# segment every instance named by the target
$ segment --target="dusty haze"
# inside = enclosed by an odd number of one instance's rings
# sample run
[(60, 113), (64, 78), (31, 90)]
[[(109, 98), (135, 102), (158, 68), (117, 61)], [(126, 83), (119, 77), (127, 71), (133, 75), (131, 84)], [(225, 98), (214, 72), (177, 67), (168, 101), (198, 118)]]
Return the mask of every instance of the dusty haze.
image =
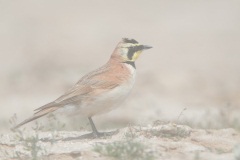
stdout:
[[(233, 0), (189, 1), (185, 0), (181, 1), (159, 1), (131, 0), (113, 1), (109, 0), (101, 1), (49, 0), (33, 1), (28, 0), (16, 1), (10, 0), (6, 1), (0, 0), (0, 103), (1, 109), (0, 116), (1, 120), (0, 131), (7, 131), (9, 127), (8, 120), (15, 112), (20, 121), (32, 115), (34, 109), (54, 100), (62, 94), (85, 74), (102, 65), (107, 61), (116, 45), (124, 37), (133, 38), (141, 43), (153, 46), (153, 48), (143, 53), (136, 63), (137, 71), (137, 78), (135, 86), (127, 101), (118, 109), (107, 114), (94, 118), (98, 120), (96, 124), (101, 128), (112, 126), (114, 129), (118, 125), (125, 125), (129, 123), (136, 123), (141, 124), (158, 120), (177, 120), (198, 127), (208, 127), (213, 128), (232, 127), (232, 124), (227, 124), (234, 120), (238, 120), (240, 100), (240, 2)], [(179, 119), (179, 115), (183, 108), (187, 108)], [(221, 119), (224, 115), (227, 120)], [(75, 125), (72, 129), (77, 129)]]

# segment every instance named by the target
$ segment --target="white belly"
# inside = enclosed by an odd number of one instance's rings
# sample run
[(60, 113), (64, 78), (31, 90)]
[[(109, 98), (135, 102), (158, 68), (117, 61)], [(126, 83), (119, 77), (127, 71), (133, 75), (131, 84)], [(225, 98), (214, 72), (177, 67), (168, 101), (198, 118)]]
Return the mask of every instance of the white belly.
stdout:
[(132, 85), (123, 85), (125, 86), (120, 86), (115, 88), (107, 93), (97, 98), (96, 99), (94, 102), (89, 105), (85, 105), (81, 106), (81, 108), (82, 112), (90, 116), (107, 112), (119, 106), (128, 96), (132, 88)]

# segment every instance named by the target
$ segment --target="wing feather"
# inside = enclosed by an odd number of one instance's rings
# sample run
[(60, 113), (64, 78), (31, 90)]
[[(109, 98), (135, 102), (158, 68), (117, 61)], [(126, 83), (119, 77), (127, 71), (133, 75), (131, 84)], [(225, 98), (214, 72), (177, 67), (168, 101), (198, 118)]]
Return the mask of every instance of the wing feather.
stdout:
[[(54, 101), (47, 104), (34, 110), (35, 111), (36, 111), (34, 115), (28, 119), (17, 125), (15, 128), (17, 128), (29, 122), (39, 118), (60, 108), (66, 105), (66, 104), (70, 104), (78, 102), (78, 103), (82, 101), (85, 98), (98, 96), (105, 93), (114, 88), (120, 85), (123, 80), (124, 79), (122, 75), (120, 77), (121, 72), (116, 72), (116, 70), (114, 70), (113, 66), (107, 63), (107, 64), (100, 68), (86, 75), (75, 84), (71, 89)], [(119, 69), (122, 69), (121, 65)]]

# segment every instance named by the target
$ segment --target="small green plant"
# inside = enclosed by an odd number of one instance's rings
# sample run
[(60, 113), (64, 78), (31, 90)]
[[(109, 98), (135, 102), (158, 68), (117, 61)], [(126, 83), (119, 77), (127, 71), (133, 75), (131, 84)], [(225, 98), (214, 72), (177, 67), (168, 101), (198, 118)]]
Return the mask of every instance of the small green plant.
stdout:
[(183, 110), (182, 110), (177, 118), (177, 121), (179, 121), (181, 116), (183, 116), (184, 111), (188, 110), (186, 109), (188, 108), (183, 108)]
[(36, 123), (35, 127), (32, 128), (34, 132), (31, 134), (26, 136), (23, 130), (16, 130), (16, 140), (21, 142), (22, 147), (23, 145), (23, 150), (29, 152), (32, 160), (37, 160), (41, 159), (42, 156), (47, 154), (47, 151), (39, 144), (41, 140), (39, 137), (39, 131), (42, 130), (43, 127), (37, 123)]
[(103, 145), (104, 144), (100, 145), (100, 144), (95, 145), (94, 150), (95, 151), (105, 156), (112, 157), (113, 157), (120, 160), (153, 160), (154, 158), (153, 152), (148, 152), (146, 146), (139, 142), (131, 140), (127, 141), (123, 141), (115, 142)]
[[(6, 154), (9, 158), (26, 159), (26, 157), (28, 157), (32, 160), (40, 160), (42, 156), (47, 155), (47, 151), (40, 145), (41, 141), (40, 137), (39, 136), (39, 132), (43, 130), (44, 127), (40, 124), (37, 122), (36, 122), (34, 127), (32, 127), (33, 132), (31, 133), (27, 133), (25, 132), (25, 128), (21, 129), (16, 129), (12, 132), (14, 132), (14, 141), (19, 142), (20, 142), (21, 146), (23, 146), (23, 152), (18, 151), (14, 150), (15, 151), (11, 154), (7, 152), (6, 152), (5, 156)], [(11, 117), (9, 121), (11, 126), (15, 126), (16, 124), (17, 118), (16, 114), (12, 117)], [(28, 153), (30, 154), (25, 154)]]
[[(129, 131), (125, 132), (124, 137), (129, 140), (132, 140), (137, 137), (137, 132), (136, 134), (137, 129), (135, 128), (130, 124), (129, 124), (127, 128), (128, 130)], [(141, 130), (141, 126), (140, 129), (138, 130)]]
[(22, 155), (20, 155), (22, 154), (16, 151), (12, 153), (9, 152), (5, 150), (0, 148), (0, 153), (5, 156), (0, 158), (3, 158), (3, 160), (13, 159), (22, 160), (24, 159)]
[(46, 130), (57, 131), (59, 131), (65, 129), (66, 125), (66, 124), (61, 122), (54, 114), (49, 114), (47, 117), (49, 123), (48, 124), (46, 128)]

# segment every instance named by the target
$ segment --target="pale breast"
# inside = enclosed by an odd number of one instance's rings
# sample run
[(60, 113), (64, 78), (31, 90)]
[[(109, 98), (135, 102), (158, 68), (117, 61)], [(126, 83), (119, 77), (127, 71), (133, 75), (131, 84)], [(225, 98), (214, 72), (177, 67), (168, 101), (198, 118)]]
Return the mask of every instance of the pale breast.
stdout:
[(136, 72), (134, 67), (128, 64), (123, 64), (125, 68), (128, 73), (124, 73), (128, 75), (126, 80), (120, 85), (112, 89), (98, 97), (92, 103), (81, 106), (81, 112), (84, 112), (90, 116), (107, 112), (119, 106), (128, 96), (133, 87), (135, 80)]

